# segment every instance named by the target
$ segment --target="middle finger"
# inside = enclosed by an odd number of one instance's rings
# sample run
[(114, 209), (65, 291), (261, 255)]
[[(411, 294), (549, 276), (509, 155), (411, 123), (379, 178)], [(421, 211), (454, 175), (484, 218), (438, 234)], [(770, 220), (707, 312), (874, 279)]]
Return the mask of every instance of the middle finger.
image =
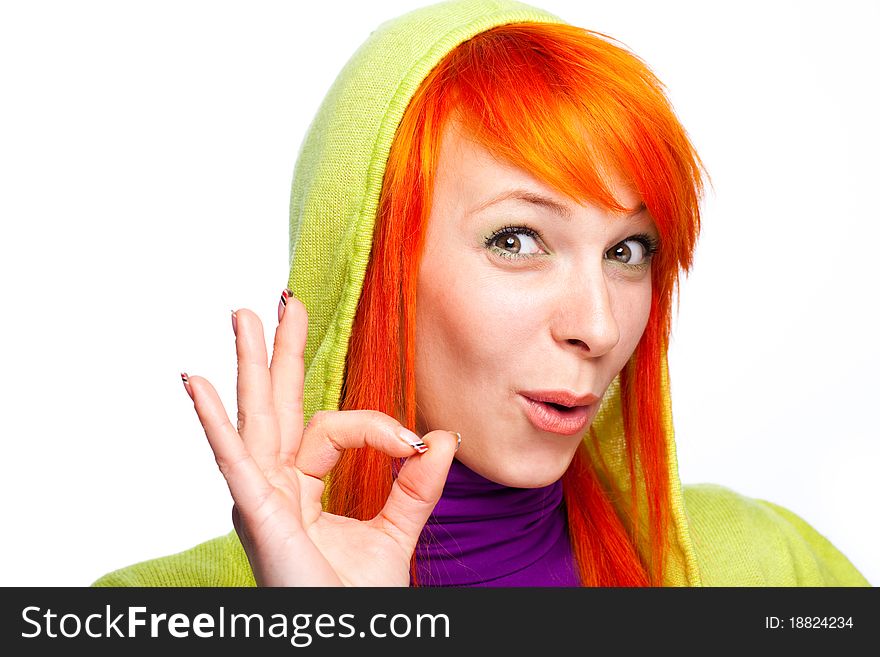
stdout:
[(304, 428), (303, 407), (304, 365), (304, 354), (306, 343), (308, 321), (307, 310), (303, 303), (287, 290), (282, 293), (282, 300), (278, 311), (285, 310), (276, 330), (273, 352), (270, 367), (270, 374), (272, 382), (274, 405), (280, 432), (280, 463), (287, 463), (291, 456), (298, 450)]

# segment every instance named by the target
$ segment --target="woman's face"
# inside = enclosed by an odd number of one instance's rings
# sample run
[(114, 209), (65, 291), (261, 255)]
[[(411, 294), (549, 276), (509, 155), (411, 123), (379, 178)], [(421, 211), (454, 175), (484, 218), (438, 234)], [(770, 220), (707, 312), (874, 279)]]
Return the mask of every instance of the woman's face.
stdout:
[[(643, 233), (657, 240), (658, 233), (648, 213), (616, 215), (588, 203), (579, 204), (558, 193), (522, 169), (498, 159), (450, 122), (443, 136), (428, 229), (418, 282), (416, 321), (416, 388), (419, 434), (441, 428), (462, 433), (462, 446), (456, 457), (473, 471), (504, 485), (526, 488), (548, 485), (563, 476), (610, 383), (631, 357), (649, 318), (651, 291), (650, 259), (642, 242), (631, 237)], [(528, 399), (548, 391), (564, 391), (581, 398), (593, 394), (599, 399), (585, 407), (562, 413)], [(638, 209), (642, 199), (620, 184), (612, 191), (625, 206)]]

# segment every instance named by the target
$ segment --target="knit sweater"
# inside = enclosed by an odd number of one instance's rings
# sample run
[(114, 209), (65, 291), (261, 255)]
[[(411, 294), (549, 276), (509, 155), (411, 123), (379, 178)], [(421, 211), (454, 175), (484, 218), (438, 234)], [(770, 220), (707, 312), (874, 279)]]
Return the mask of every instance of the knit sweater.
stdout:
[[(494, 26), (522, 21), (564, 23), (558, 16), (512, 0), (457, 0), (425, 7), (380, 25), (353, 55), (332, 86), (305, 136), (296, 164), (290, 204), (290, 289), (308, 308), (309, 328), (305, 354), (304, 420), (321, 409), (338, 410), (348, 343), (371, 251), (372, 237), (384, 170), (395, 131), (411, 97), (432, 68), (456, 45)], [(671, 500), (665, 585), (851, 586), (868, 584), (846, 557), (799, 516), (770, 502), (744, 496), (722, 486), (706, 484), (682, 486), (678, 474), (666, 355), (661, 360), (664, 429)], [(96, 586), (252, 586), (255, 580), (235, 531), (179, 553), (127, 567), (99, 578)], [(592, 423), (603, 461), (610, 464), (616, 490), (632, 490), (627, 469), (619, 379), (613, 380)], [(484, 579), (505, 573), (485, 571)]]
[[(824, 537), (794, 513), (769, 502), (743, 496), (722, 486), (703, 484), (682, 487), (682, 507), (688, 518), (686, 540), (678, 546), (687, 552), (686, 566), (667, 581), (669, 585), (698, 586), (869, 586), (867, 582), (845, 556)], [(232, 531), (179, 553), (143, 562), (111, 572), (95, 582), (95, 586), (254, 586), (255, 582), (246, 556), (236, 534)]]

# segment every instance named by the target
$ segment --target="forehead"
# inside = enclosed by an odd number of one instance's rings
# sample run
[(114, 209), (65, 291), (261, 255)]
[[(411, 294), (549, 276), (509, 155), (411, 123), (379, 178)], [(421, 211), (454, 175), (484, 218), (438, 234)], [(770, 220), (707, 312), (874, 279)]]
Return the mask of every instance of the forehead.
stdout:
[[(456, 206), (467, 214), (472, 215), (490, 207), (529, 206), (551, 213), (563, 219), (568, 219), (577, 205), (591, 205), (588, 201), (567, 196), (526, 170), (483, 145), (458, 121), (449, 121), (442, 132), (434, 188), (435, 200), (447, 206)], [(634, 187), (616, 171), (605, 169), (602, 175), (617, 200), (628, 209), (626, 216), (646, 216), (643, 200)]]

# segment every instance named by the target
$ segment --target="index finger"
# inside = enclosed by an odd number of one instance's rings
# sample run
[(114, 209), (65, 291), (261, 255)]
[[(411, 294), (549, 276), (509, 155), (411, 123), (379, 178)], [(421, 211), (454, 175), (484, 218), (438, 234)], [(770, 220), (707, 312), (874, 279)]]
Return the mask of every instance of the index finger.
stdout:
[(371, 446), (391, 456), (404, 457), (427, 451), (427, 446), (418, 436), (405, 428), (395, 419), (379, 411), (371, 410), (349, 410), (345, 411), (319, 411), (313, 415), (303, 434), (302, 440), (296, 456), (296, 466), (302, 473), (320, 479), (327, 475), (337, 462), (343, 450)]

